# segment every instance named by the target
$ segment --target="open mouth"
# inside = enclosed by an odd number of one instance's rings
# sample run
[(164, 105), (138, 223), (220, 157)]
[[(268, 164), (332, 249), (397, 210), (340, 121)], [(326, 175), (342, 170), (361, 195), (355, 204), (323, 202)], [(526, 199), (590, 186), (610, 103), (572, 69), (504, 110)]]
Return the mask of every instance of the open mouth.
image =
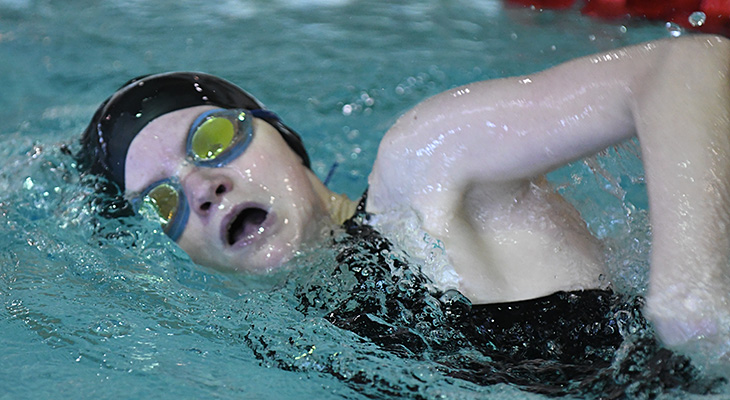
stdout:
[(257, 234), (262, 233), (263, 225), (268, 215), (268, 211), (255, 207), (248, 207), (250, 208), (245, 208), (234, 218), (228, 226), (226, 238), (228, 244), (231, 245), (242, 241), (247, 242), (251, 240)]

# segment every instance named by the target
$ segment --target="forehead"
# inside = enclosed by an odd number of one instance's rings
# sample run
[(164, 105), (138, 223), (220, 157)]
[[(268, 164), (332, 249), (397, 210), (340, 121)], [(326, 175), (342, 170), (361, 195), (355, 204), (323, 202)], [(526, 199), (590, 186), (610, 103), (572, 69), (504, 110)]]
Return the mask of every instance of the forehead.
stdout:
[(194, 121), (202, 112), (216, 108), (211, 106), (197, 106), (174, 111), (163, 115), (153, 120), (142, 129), (133, 140), (128, 150), (125, 163), (125, 184), (127, 192), (140, 192), (150, 184), (173, 173), (186, 156), (186, 142), (190, 127)]

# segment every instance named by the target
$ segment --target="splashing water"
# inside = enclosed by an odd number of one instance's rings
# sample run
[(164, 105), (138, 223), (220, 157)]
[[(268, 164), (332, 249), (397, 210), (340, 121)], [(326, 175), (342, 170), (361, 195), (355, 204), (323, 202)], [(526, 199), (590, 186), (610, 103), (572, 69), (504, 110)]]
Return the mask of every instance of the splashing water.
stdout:
[(688, 20), (693, 27), (699, 27), (703, 25), (706, 21), (706, 15), (704, 12), (698, 11), (694, 11), (688, 18)]
[(684, 32), (684, 29), (679, 25), (675, 23), (671, 22), (667, 22), (665, 25), (667, 32), (673, 37), (677, 37), (681, 36)]
[[(404, 333), (400, 337), (432, 346), (467, 343), (456, 329), (440, 322), (450, 317), (439, 304), (464, 304), (463, 296), (449, 291), (440, 297), (421, 291), (422, 308), (386, 307), (389, 298), (407, 299), (421, 287), (418, 276), (397, 262), (422, 263), (408, 258), (407, 244), (379, 254), (395, 280), (387, 286), (374, 268), (341, 269), (336, 259), (342, 247), (328, 246), (306, 251), (279, 274), (263, 277), (223, 273), (196, 265), (156, 227), (136, 218), (104, 219), (96, 211), (108, 204), (94, 200), (94, 186), (105, 183), (78, 173), (72, 153), (78, 150), (75, 141), (99, 102), (131, 76), (175, 69), (212, 71), (245, 86), (302, 133), (314, 159), (313, 170), (324, 177), (334, 161), (341, 163), (330, 185), (356, 198), (363, 192), (380, 136), (399, 113), (432, 94), (472, 81), (533, 72), (574, 57), (668, 35), (663, 25), (619, 25), (588, 22), (579, 15), (505, 8), (498, 2), (325, 2), (307, 2), (308, 8), (292, 1), (227, 3), (201, 8), (194, 1), (156, 2), (63, 3), (23, 1), (0, 2), (0, 72), (8, 79), (0, 110), (3, 117), (0, 178), (0, 341), (3, 368), (0, 391), (7, 398), (143, 398), (363, 398), (545, 399), (510, 383), (484, 385), (453, 376), (463, 359), (499, 370), (500, 366), (471, 344), (451, 353), (384, 346), (363, 332), (331, 322), (328, 307), (370, 304), (372, 325)], [(605, 242), (613, 287), (633, 295), (645, 294), (650, 238), (640, 160), (631, 144), (550, 174), (551, 181), (580, 211), (592, 231)], [(631, 320), (631, 311), (620, 310), (619, 329), (629, 337), (613, 358), (617, 366), (628, 360), (640, 378), (651, 372), (645, 356), (630, 350), (652, 332)], [(705, 396), (638, 387), (643, 379), (617, 374), (637, 397), (688, 398)], [(420, 235), (417, 245), (433, 249), (424, 266), (446, 274), (439, 243)], [(357, 250), (351, 255), (367, 262), (374, 254)], [(355, 287), (367, 288), (350, 297)]]

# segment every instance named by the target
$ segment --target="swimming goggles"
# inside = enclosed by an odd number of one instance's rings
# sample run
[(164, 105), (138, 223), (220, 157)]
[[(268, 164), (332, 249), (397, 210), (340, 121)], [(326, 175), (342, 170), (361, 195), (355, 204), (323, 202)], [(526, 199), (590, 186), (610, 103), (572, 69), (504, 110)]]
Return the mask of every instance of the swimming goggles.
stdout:
[[(214, 109), (203, 113), (192, 123), (187, 139), (186, 150), (188, 160), (198, 166), (214, 168), (221, 167), (242, 154), (253, 139), (253, 117), (278, 119), (274, 113), (264, 110), (226, 109)], [(179, 180), (175, 176), (157, 181), (150, 185), (138, 196), (131, 200), (136, 212), (147, 218), (160, 223), (165, 233), (175, 242), (180, 237), (185, 228), (190, 212), (187, 200)]]

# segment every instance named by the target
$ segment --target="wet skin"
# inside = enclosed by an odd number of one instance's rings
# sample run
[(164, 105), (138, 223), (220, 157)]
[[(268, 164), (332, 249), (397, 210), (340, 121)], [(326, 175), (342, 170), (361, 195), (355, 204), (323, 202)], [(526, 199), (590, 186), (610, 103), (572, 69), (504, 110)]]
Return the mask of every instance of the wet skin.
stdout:
[(190, 206), (190, 215), (185, 229), (178, 243), (195, 262), (216, 268), (257, 271), (270, 270), (279, 266), (294, 256), (302, 246), (321, 237), (322, 230), (334, 223), (330, 217), (332, 196), (319, 180), (289, 148), (276, 130), (263, 120), (255, 119), (253, 123), (254, 135), (253, 140), (244, 153), (220, 168), (198, 167), (186, 159), (186, 140), (191, 125), (197, 116), (215, 107), (199, 106), (171, 112), (151, 121), (134, 139), (129, 149), (126, 162), (125, 179), (128, 197), (134, 196), (156, 181), (174, 176), (179, 179)]
[[(369, 211), (380, 213), (399, 207), (413, 208), (422, 218), (423, 229), (442, 241), (461, 280), (460, 288), (472, 301), (484, 303), (517, 300), (585, 284), (600, 270), (591, 266), (590, 241), (576, 241), (579, 230), (559, 207), (544, 207), (533, 189), (536, 176), (630, 138), (638, 137), (646, 176), (652, 234), (652, 249), (646, 312), (667, 345), (702, 342), (730, 355), (730, 164), (730, 41), (722, 37), (696, 35), (674, 39), (660, 40), (580, 58), (536, 74), (474, 83), (450, 90), (426, 100), (402, 116), (383, 138), (370, 179)], [(589, 260), (565, 269), (559, 254), (572, 252)]]
[[(730, 297), (726, 294), (730, 281), (730, 89), (730, 42), (717, 36), (696, 36), (644, 44), (577, 59), (533, 75), (473, 83), (432, 97), (405, 113), (383, 138), (369, 181), (368, 213), (396, 216), (398, 210), (414, 210), (424, 231), (445, 244), (446, 254), (459, 277), (458, 288), (476, 303), (513, 301), (543, 296), (559, 290), (577, 290), (599, 287), (604, 268), (599, 244), (593, 239), (575, 210), (545, 185), (542, 175), (568, 162), (584, 157), (633, 137), (639, 137), (646, 174), (653, 236), (647, 312), (665, 343), (678, 344), (701, 340), (723, 344), (730, 335)], [(189, 222), (178, 243), (196, 262), (217, 268), (261, 271), (273, 269), (320, 236), (325, 228), (341, 222), (342, 210), (352, 210), (353, 203), (328, 191), (266, 122), (255, 120), (255, 138), (245, 153), (222, 168), (199, 168), (185, 161), (185, 139), (193, 119), (209, 107), (197, 107), (169, 113), (152, 121), (132, 142), (127, 158), (125, 183), (130, 196), (159, 179), (175, 175), (182, 181), (191, 209)], [(250, 217), (238, 218), (245, 209)]]

